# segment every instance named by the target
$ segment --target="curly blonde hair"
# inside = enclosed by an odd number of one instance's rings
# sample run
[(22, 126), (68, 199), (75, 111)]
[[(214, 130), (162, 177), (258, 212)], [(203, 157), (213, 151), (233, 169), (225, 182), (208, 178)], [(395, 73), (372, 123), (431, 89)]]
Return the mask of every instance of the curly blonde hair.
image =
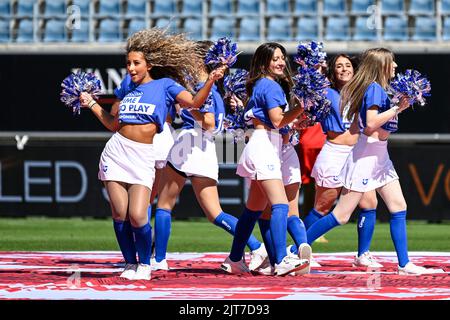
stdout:
[(166, 29), (153, 28), (141, 30), (135, 33), (128, 38), (126, 48), (126, 53), (135, 52), (142, 52), (147, 63), (152, 65), (151, 74), (153, 78), (170, 77), (182, 85), (189, 90), (193, 90), (193, 85), (198, 82), (197, 70), (203, 63), (202, 57), (195, 42), (187, 39), (185, 34), (181, 33), (170, 34)]

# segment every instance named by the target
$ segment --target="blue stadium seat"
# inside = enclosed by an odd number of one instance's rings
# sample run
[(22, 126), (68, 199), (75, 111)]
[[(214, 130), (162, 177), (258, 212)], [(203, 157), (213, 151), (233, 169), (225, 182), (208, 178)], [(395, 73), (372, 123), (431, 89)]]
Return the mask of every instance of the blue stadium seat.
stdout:
[(100, 42), (118, 42), (122, 41), (120, 34), (119, 20), (115, 19), (111, 19), (110, 18), (102, 20), (101, 19), (98, 29), (98, 39), (96, 39)]
[(75, 29), (72, 29), (72, 33), (70, 41), (73, 42), (88, 42), (89, 40), (89, 21), (86, 19), (82, 19), (79, 24), (79, 28)]
[(240, 41), (256, 41), (260, 40), (260, 21), (259, 17), (245, 17), (241, 19), (239, 31), (240, 29), (240, 31), (238, 39)]
[(133, 34), (141, 30), (146, 29), (146, 24), (144, 19), (135, 18), (131, 20), (128, 26), (127, 35), (129, 37)]
[(0, 17), (5, 18), (10, 16), (12, 10), (11, 9), (11, 4), (10, 0), (0, 0)]
[(444, 19), (443, 26), (443, 32), (442, 39), (446, 41), (449, 41), (450, 39), (450, 16), (446, 16)]
[(308, 40), (317, 40), (319, 36), (318, 24), (317, 17), (302, 17), (298, 19), (297, 24), (297, 30), (295, 39), (299, 41)]
[(48, 17), (58, 17), (65, 16), (66, 14), (66, 0), (54, 0), (48, 1), (49, 0), (45, 1), (45, 6), (44, 15)]
[(154, 5), (153, 9), (152, 14), (157, 15), (161, 15), (172, 16), (176, 11), (175, 3), (174, 0), (154, 0)]
[(178, 25), (179, 20), (178, 19), (174, 19), (163, 17), (157, 19), (154, 26), (163, 29), (168, 28), (169, 33), (170, 32), (176, 32), (179, 30)]
[(434, 6), (434, 0), (411, 0), (410, 5), (410, 7), (408, 13), (412, 15), (423, 14), (433, 14), (435, 9)]
[(325, 40), (340, 41), (346, 41), (350, 39), (349, 32), (350, 34), (349, 20), (349, 16), (335, 16), (333, 17), (329, 17), (327, 22), (325, 36)]
[(83, 17), (87, 17), (89, 14), (91, 0), (72, 0), (72, 5), (77, 6), (80, 10), (80, 12)]
[(238, 0), (237, 10), (238, 14), (259, 14), (260, 8), (260, 1), (258, 0)]
[(436, 40), (436, 21), (434, 17), (432, 16), (417, 16), (415, 19), (415, 25), (413, 31), (412, 40), (417, 40), (432, 41)]
[(345, 0), (324, 0), (323, 7), (324, 13), (329, 14), (345, 14), (346, 7), (345, 2)]
[(296, 0), (295, 3), (295, 13), (298, 14), (316, 14), (317, 12), (317, 1), (315, 0)]
[(182, 14), (187, 15), (202, 15), (203, 11), (203, 0), (184, 0), (182, 3)]
[(211, 14), (218, 15), (227, 15), (232, 13), (232, 0), (211, 0), (209, 13)]
[(203, 38), (202, 31), (202, 20), (199, 18), (187, 18), (184, 22), (183, 28), (183, 32), (187, 33), (189, 38), (193, 39), (194, 40), (200, 40)]
[(355, 21), (355, 25), (354, 29), (353, 40), (362, 41), (373, 41), (377, 40), (377, 32), (376, 28), (370, 28), (367, 24), (367, 20), (371, 18), (368, 16), (358, 16)]
[(33, 16), (34, 4), (38, 2), (38, 0), (18, 0), (17, 3), (17, 13), (16, 15), (20, 17), (31, 17)]
[(32, 42), (34, 41), (33, 32), (33, 24), (32, 20), (28, 19), (23, 19), (19, 21), (19, 23), (17, 31), (17, 37), (16, 42)]
[(376, 4), (376, 1), (374, 0), (352, 0), (351, 9), (351, 13), (356, 14), (367, 14), (368, 12), (368, 8), (371, 6)]
[(383, 35), (384, 40), (403, 41), (408, 40), (408, 35), (407, 20), (405, 16), (387, 16), (384, 25), (384, 37)]
[(235, 21), (233, 18), (229, 18), (217, 17), (213, 19), (211, 29), (211, 35), (210, 39), (215, 41), (216, 40), (221, 37), (235, 38)]
[(289, 0), (267, 0), (266, 5), (266, 11), (267, 13), (272, 14), (277, 13), (277, 14), (281, 13), (286, 14), (290, 12), (289, 4)]
[(117, 18), (120, 13), (121, 9), (120, 8), (120, 0), (99, 0), (99, 8), (98, 15), (101, 16), (106, 17)]
[(49, 19), (46, 23), (44, 28), (44, 32), (43, 41), (46, 42), (67, 42), (68, 39), (65, 24), (65, 20), (55, 19)]
[(381, 10), (382, 14), (403, 14), (404, 12), (404, 1), (402, 0), (381, 0)]
[(450, 0), (441, 0), (441, 13), (446, 14), (450, 14)]
[(145, 17), (146, 11), (146, 5), (147, 1), (145, 0), (128, 0), (127, 3), (126, 16), (131, 18), (138, 17)]
[(10, 35), (10, 21), (7, 19), (1, 19), (0, 22), (0, 43), (5, 42), (9, 42), (11, 38)]
[(290, 19), (276, 17), (272, 17), (269, 21), (267, 31), (267, 39), (270, 41), (291, 41), (293, 37), (292, 36), (292, 32), (290, 23)]

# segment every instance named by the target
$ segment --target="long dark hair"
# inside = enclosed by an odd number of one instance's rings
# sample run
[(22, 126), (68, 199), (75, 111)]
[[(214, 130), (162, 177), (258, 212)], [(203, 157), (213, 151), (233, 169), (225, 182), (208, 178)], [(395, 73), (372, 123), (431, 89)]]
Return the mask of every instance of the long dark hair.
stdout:
[(336, 89), (337, 85), (336, 83), (336, 79), (334, 69), (335, 69), (337, 60), (341, 57), (348, 59), (351, 63), (353, 68), (353, 73), (355, 74), (357, 70), (359, 63), (358, 58), (356, 57), (352, 57), (344, 53), (341, 53), (331, 58), (327, 64), (327, 73), (326, 75), (329, 80), (331, 83), (331, 88)]

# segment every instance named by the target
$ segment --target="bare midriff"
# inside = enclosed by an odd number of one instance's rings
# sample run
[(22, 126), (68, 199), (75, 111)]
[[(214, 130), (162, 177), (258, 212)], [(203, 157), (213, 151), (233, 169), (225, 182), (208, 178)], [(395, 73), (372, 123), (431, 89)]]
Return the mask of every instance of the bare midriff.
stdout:
[(135, 124), (121, 123), (118, 132), (126, 138), (140, 143), (151, 144), (153, 143), (153, 138), (157, 131), (157, 125), (153, 123), (141, 124)]

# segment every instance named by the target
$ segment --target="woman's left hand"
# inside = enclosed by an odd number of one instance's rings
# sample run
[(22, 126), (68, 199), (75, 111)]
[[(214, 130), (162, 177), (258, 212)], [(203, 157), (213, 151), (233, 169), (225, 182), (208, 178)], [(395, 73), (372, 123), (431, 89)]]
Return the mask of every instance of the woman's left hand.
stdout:
[(209, 75), (209, 80), (215, 81), (220, 79), (223, 78), (225, 72), (228, 67), (227, 65), (221, 65), (221, 66), (213, 70)]

